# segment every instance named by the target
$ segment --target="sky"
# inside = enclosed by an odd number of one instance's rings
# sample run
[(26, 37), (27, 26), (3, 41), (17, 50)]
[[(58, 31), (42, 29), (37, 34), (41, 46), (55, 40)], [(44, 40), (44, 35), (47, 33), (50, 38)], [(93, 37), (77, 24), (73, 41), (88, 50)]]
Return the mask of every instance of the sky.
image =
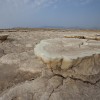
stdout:
[(53, 27), (70, 28), (77, 28), (94, 29), (100, 29), (100, 0), (0, 0), (0, 28), (13, 28), (20, 27), (24, 28), (25, 27), (29, 28), (46, 27)]

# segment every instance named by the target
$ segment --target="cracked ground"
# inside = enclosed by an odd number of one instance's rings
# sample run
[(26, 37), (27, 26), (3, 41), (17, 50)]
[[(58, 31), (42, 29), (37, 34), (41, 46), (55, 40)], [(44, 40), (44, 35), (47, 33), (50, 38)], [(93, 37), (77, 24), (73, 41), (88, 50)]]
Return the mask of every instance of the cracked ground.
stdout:
[[(3, 41), (0, 42), (0, 100), (100, 100), (100, 75), (99, 71), (100, 63), (100, 53), (96, 58), (94, 54), (92, 58), (77, 60), (76, 64), (68, 69), (69, 70), (62, 70), (62, 71), (58, 68), (57, 70), (53, 69), (52, 70), (48, 68), (46, 64), (45, 64), (39, 59), (34, 55), (34, 49), (35, 45), (39, 44), (41, 40), (56, 38), (63, 38), (66, 36), (79, 36), (92, 37), (97, 35), (100, 34), (100, 31), (80, 30), (69, 30), (49, 29), (23, 29), (17, 30), (19, 29), (15, 29), (13, 30), (4, 30), (0, 31), (0, 34), (7, 34), (9, 35), (7, 40)], [(97, 70), (92, 73), (89, 73), (90, 74), (87, 78), (84, 74), (86, 74), (84, 71), (83, 73), (84, 68), (85, 67), (81, 64), (87, 61), (88, 62), (92, 61), (94, 63), (98, 65)], [(78, 46), (78, 49), (82, 47), (84, 43), (83, 43)], [(63, 60), (59, 60), (62, 62), (57, 64), (61, 66)], [(81, 68), (78, 71), (77, 68)], [(98, 46), (100, 44), (97, 44), (97, 48)], [(78, 72), (78, 74), (73, 72)], [(83, 68), (82, 70), (81, 65)], [(88, 72), (87, 71), (87, 75), (88, 75)], [(94, 38), (93, 38), (91, 39), (96, 39)], [(89, 42), (88, 39), (87, 42)], [(64, 73), (68, 72), (67, 73), (67, 74)], [(95, 75), (93, 74), (96, 73)]]

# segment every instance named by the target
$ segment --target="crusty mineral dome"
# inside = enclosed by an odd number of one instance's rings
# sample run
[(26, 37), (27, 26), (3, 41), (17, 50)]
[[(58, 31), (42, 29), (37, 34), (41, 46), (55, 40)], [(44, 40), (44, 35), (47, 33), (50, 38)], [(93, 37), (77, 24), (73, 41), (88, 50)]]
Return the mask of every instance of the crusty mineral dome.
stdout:
[(64, 38), (54, 38), (56, 39), (51, 39), (43, 40), (37, 45), (36, 46), (34, 50), (36, 56), (37, 56), (42, 59), (43, 62), (47, 64), (48, 67), (52, 69), (52, 71), (56, 72), (57, 73), (63, 74), (63, 76), (67, 76), (68, 72), (66, 71), (72, 71), (69, 73), (75, 73), (81, 75), (95, 75), (99, 73), (100, 71), (100, 41), (93, 40), (81, 39)]

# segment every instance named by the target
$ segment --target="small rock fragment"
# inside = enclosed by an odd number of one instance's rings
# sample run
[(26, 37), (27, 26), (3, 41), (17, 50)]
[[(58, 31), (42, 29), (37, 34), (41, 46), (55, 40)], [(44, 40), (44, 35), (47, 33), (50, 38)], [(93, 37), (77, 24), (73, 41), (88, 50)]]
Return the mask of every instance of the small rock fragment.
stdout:
[(0, 34), (0, 40), (6, 40), (9, 35), (7, 34)]

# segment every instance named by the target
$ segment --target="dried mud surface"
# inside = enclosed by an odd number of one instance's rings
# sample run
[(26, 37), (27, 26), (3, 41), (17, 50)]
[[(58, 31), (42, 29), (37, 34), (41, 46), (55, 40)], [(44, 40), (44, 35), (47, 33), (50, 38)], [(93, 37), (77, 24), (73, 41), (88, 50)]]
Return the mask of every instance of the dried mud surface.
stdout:
[(7, 40), (2, 41), (1, 39), (0, 44), (0, 100), (67, 100), (100, 100), (100, 86), (99, 75), (95, 76), (98, 80), (94, 83), (90, 82), (92, 81), (87, 81), (88, 78), (85, 80), (82, 78), (70, 76), (65, 77), (61, 74), (57, 73), (54, 73), (49, 69), (46, 66), (42, 61), (35, 56), (34, 51), (34, 47), (42, 40), (46, 39), (59, 38), (63, 38), (77, 36), (83, 36), (92, 37), (96, 36), (100, 37), (100, 31), (92, 30), (73, 30), (55, 29), (15, 29), (11, 30), (0, 30), (0, 34), (7, 34), (9, 35), (7, 39)]

